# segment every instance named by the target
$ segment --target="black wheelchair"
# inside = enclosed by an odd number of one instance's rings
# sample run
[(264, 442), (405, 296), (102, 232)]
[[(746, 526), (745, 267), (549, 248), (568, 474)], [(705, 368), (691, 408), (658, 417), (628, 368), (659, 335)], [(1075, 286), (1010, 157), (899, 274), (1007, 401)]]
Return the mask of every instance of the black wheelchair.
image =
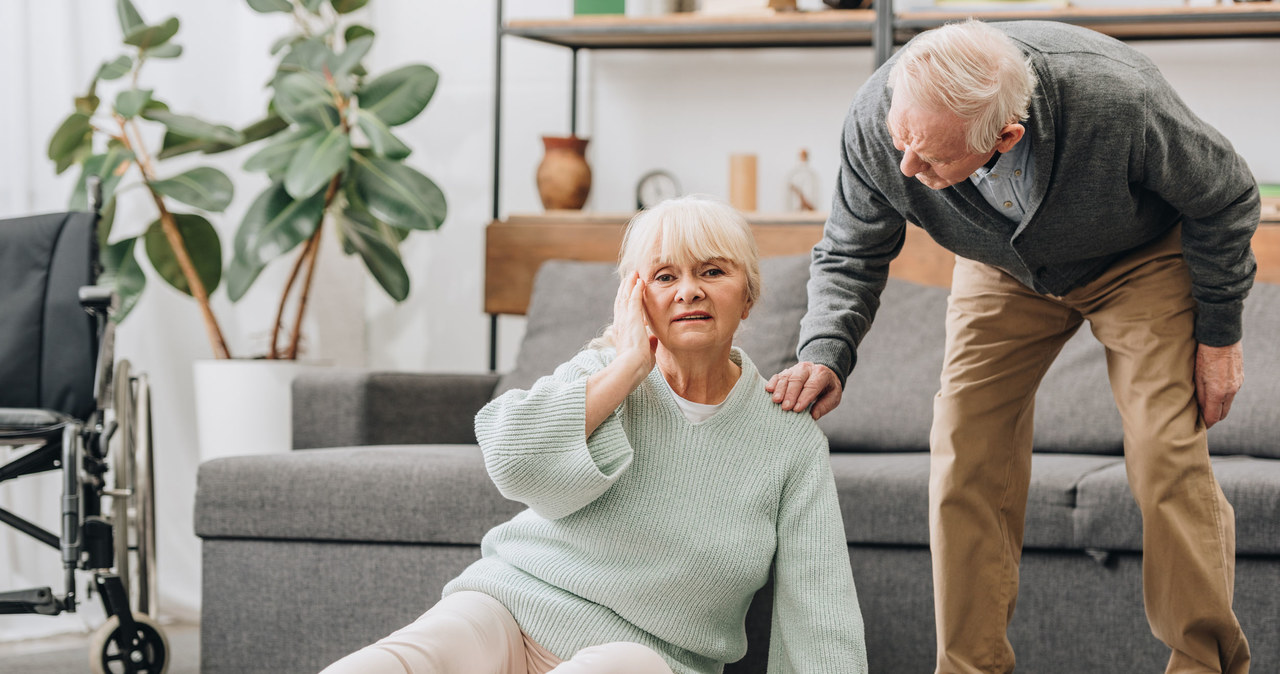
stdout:
[(0, 482), (39, 473), (61, 471), (60, 533), (54, 533), (0, 507), (0, 521), (60, 551), (66, 582), (63, 595), (47, 587), (0, 592), (0, 614), (55, 614), (77, 611), (77, 570), (93, 573), (89, 593), (98, 593), (109, 618), (91, 637), (89, 662), (92, 673), (158, 674), (165, 671), (169, 652), (167, 638), (154, 616), (156, 599), (154, 502), (149, 388), (145, 375), (132, 373), (128, 361), (114, 362), (113, 291), (96, 285), (100, 271), (96, 211), (38, 215), (0, 222), (0, 445), (10, 446), (10, 460), (0, 467)]

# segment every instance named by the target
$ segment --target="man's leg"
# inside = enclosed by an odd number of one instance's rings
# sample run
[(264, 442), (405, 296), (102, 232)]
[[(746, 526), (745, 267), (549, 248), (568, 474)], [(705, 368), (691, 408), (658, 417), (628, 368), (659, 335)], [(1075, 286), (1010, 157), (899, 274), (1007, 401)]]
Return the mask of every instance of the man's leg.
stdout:
[(508, 610), (496, 599), (480, 592), (459, 592), (447, 596), (413, 623), (381, 640), (345, 657), (326, 668), (321, 674), (526, 674), (525, 648), (520, 629)]
[(1029, 484), (1035, 390), (1047, 369), (1082, 320), (1078, 312), (1035, 294), (1007, 274), (989, 266), (958, 258), (949, 302), (946, 345), (941, 388), (935, 400), (931, 438), (930, 527), (938, 653), (936, 670), (941, 674), (1012, 671), (1015, 657), (1005, 632), (1016, 602), (1024, 518)]
[(1196, 347), (1190, 277), (1175, 236), (1120, 264), (1099, 280), (1070, 295), (1092, 323), (1094, 333), (1107, 348), (1109, 376), (1124, 426), (1126, 468), (1132, 492), (1143, 514), (1143, 583), (1147, 615), (1154, 635), (1174, 650), (1166, 672), (1182, 674), (1206, 672), (1242, 673), (1248, 671), (1249, 647), (1232, 609), (1234, 581), (1234, 515), (1213, 474), (1208, 452), (1206, 429), (1200, 419), (1193, 379)]

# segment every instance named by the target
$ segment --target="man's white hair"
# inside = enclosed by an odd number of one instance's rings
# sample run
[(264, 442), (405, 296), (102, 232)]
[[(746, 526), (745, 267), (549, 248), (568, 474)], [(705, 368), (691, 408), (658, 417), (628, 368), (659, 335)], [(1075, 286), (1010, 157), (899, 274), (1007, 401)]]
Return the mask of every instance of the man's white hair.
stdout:
[(1029, 60), (1006, 34), (985, 23), (971, 19), (924, 32), (909, 43), (898, 57), (888, 76), (888, 86), (897, 95), (906, 95), (912, 103), (933, 111), (950, 111), (966, 122), (966, 143), (970, 153), (990, 152), (999, 140), (1000, 131), (1005, 125), (1027, 119), (1030, 100), (1035, 84), (1035, 77)]

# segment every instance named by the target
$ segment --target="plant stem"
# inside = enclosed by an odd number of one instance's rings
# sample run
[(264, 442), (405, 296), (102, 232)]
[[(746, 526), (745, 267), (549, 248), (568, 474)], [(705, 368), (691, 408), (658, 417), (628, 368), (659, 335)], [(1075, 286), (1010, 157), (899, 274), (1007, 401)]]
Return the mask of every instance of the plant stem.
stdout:
[(133, 151), (145, 184), (155, 203), (160, 216), (161, 228), (173, 252), (193, 297), (198, 303), (215, 358), (228, 360), (232, 357), (218, 323), (210, 305), (207, 291), (197, 272), (186, 248), (184, 240), (171, 213), (167, 209), (163, 197), (151, 187), (151, 182), (155, 180), (151, 159), (144, 146), (139, 142), (136, 147), (130, 140), (123, 120), (121, 120), (121, 139), (129, 150)]
[[(344, 175), (340, 173), (333, 177), (326, 191), (325, 198), (320, 220), (313, 234), (309, 237), (291, 271), (283, 292), (271, 336), (268, 358), (296, 359), (301, 335), (301, 326), (308, 299), (318, 255), (319, 240), (322, 234), (325, 215), (336, 196)], [(277, 347), (279, 333), (283, 326), (283, 317), (288, 297), (291, 293), (303, 264), (307, 264), (307, 273), (303, 281), (295, 321), (291, 329), (289, 343), (282, 357)]]
[(309, 253), (316, 242), (316, 238), (323, 223), (323, 213), (320, 222), (311, 236), (307, 240), (292, 268), (283, 290), (275, 320), (273, 324), (269, 345), (269, 349), (266, 358), (271, 359), (279, 359), (278, 340), (288, 299), (301, 268), (306, 261)]

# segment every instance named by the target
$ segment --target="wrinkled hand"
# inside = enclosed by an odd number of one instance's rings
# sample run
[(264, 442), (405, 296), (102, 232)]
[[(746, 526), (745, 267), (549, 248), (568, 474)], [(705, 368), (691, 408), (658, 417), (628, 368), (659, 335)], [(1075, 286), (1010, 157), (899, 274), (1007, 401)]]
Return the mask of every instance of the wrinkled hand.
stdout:
[(615, 347), (619, 358), (629, 355), (648, 365), (645, 371), (653, 367), (658, 340), (649, 328), (649, 319), (644, 303), (646, 284), (636, 274), (621, 281), (614, 305), (614, 317), (611, 329)]
[(1228, 416), (1234, 397), (1243, 384), (1243, 353), (1242, 346), (1239, 342), (1233, 345), (1224, 347), (1213, 347), (1200, 344), (1197, 350), (1195, 366), (1195, 385), (1197, 401), (1206, 427), (1211, 427)]
[(826, 366), (809, 362), (802, 362), (772, 376), (765, 386), (766, 390), (773, 394), (773, 402), (780, 403), (782, 410), (799, 412), (808, 409), (815, 420), (820, 418), (838, 406), (842, 395), (842, 386), (836, 374)]

